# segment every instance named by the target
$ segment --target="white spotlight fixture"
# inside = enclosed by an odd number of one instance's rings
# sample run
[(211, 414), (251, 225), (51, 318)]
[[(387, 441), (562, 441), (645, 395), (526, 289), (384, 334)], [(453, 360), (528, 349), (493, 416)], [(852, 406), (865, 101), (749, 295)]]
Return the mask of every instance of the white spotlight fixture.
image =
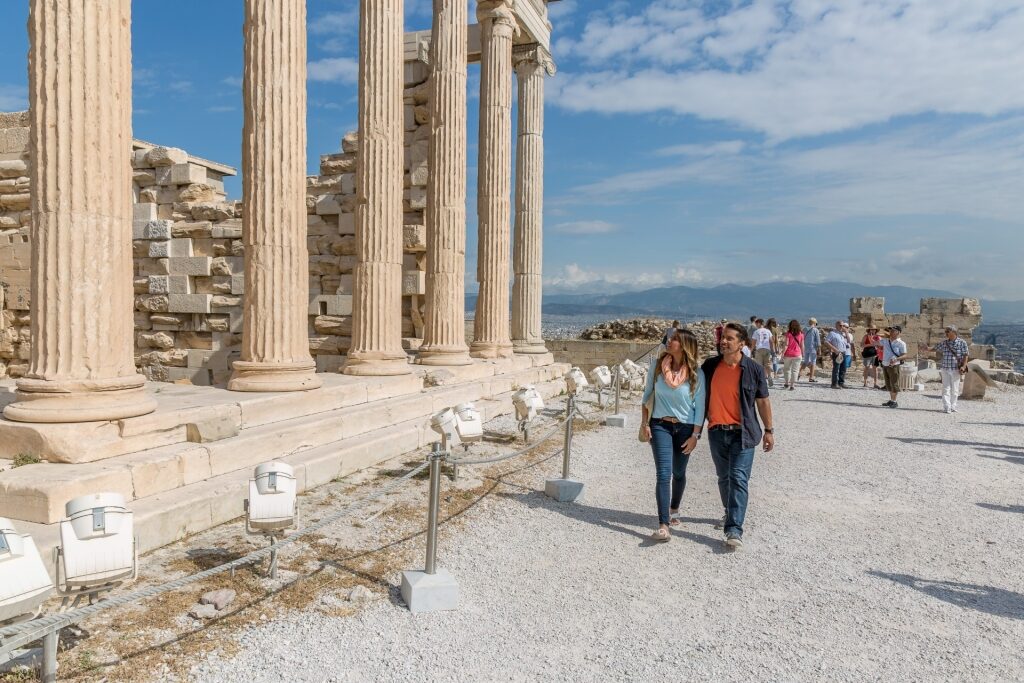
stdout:
[(431, 419), (431, 428), (442, 437), (442, 450), (447, 451), (451, 446), (458, 445), (459, 441), (458, 430), (458, 419), (454, 411), (450, 408), (446, 408), (441, 411), (433, 415)]
[(43, 561), (33, 540), (30, 535), (18, 533), (9, 519), (0, 518), (0, 626), (33, 618), (39, 614), (43, 603), (53, 590), (53, 586)]
[(573, 367), (565, 376), (568, 393), (575, 396), (579, 394), (588, 384), (586, 377), (578, 367)]
[[(271, 461), (257, 466), (254, 471), (254, 478), (249, 481), (249, 496), (245, 503), (246, 523), (246, 532), (252, 535), (261, 535), (269, 538), (272, 545), (277, 537), (283, 538), (287, 529), (299, 526), (299, 517), (297, 503), (297, 487), (293, 467), (283, 462)], [(272, 579), (277, 577), (277, 551), (272, 549), (269, 572)]]
[(472, 402), (458, 404), (454, 409), (456, 417), (456, 426), (459, 438), (465, 444), (482, 440), (483, 436), (483, 431), (482, 420), (479, 412)]
[(611, 372), (607, 366), (603, 365), (594, 368), (590, 374), (590, 378), (594, 385), (597, 393), (598, 405), (603, 407), (603, 398), (602, 393), (604, 389), (611, 386), (612, 378)]
[(513, 401), (519, 423), (518, 428), (524, 435), (524, 441), (529, 443), (529, 423), (536, 418), (537, 414), (544, 406), (543, 400), (539, 393), (533, 385), (528, 385), (513, 394)]
[(57, 593), (65, 597), (62, 609), (72, 597), (76, 606), (85, 595), (91, 600), (100, 592), (110, 590), (124, 582), (137, 578), (137, 543), (133, 533), (133, 514), (125, 505), (124, 497), (117, 493), (99, 493), (77, 497), (66, 503), (66, 519), (60, 522), (60, 545), (55, 551), (55, 572)]

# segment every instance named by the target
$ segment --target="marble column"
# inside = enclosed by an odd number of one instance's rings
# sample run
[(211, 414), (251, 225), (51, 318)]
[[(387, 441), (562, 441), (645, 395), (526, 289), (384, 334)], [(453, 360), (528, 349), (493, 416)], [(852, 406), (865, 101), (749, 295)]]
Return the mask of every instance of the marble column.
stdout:
[(243, 239), (245, 250), (245, 306), (241, 360), (234, 362), (229, 389), (237, 391), (292, 391), (313, 389), (321, 386), (310, 352), (307, 332), (308, 286), (308, 257), (306, 241), (306, 21), (305, 0), (245, 0), (243, 103), (244, 112), (242, 173), (243, 185)]
[(554, 74), (554, 64), (547, 50), (539, 45), (515, 48), (513, 56), (518, 85), (518, 126), (516, 172), (516, 207), (513, 249), (512, 341), (515, 353), (528, 354), (546, 353), (541, 326), (544, 150), (543, 139), (544, 113), (544, 77)]
[(131, 124), (131, 0), (31, 0), (29, 18), (29, 72), (32, 239), (31, 262), (31, 355), (28, 373), (17, 382), (17, 401), (6, 407), (3, 414), (10, 420), (46, 423), (115, 420), (153, 412), (156, 402), (144, 393), (144, 377), (136, 372), (133, 346)]
[(401, 296), (403, 249), (404, 116), (403, 99), (403, 0), (362, 0), (360, 15), (359, 97), (359, 151), (357, 162), (356, 248), (357, 252), (353, 289), (352, 341), (343, 372), (352, 375), (397, 375), (411, 372), (407, 355), (401, 345)]
[(465, 261), (467, 132), (466, 127), (467, 92), (467, 34), (468, 14), (466, 0), (434, 0), (434, 13), (430, 52), (431, 76), (429, 83), (429, 102), (431, 131), (428, 162), (429, 174), (427, 193), (426, 228), (427, 263), (426, 284), (426, 315), (423, 344), (419, 350), (418, 363), (426, 365), (466, 365), (472, 362), (465, 341)]
[(512, 38), (518, 27), (509, 0), (478, 0), (477, 16), (481, 29), (481, 63), (478, 181), (478, 252), (477, 275), (479, 289), (474, 322), (474, 340), (471, 346), (471, 355), (480, 358), (504, 358), (512, 355), (509, 320), (509, 281), (510, 219)]

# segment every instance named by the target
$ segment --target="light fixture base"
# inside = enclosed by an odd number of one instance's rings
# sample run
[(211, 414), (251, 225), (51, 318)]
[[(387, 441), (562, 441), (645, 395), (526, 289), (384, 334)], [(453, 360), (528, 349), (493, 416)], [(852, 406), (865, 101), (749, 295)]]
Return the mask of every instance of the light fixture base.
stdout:
[(584, 483), (576, 480), (566, 479), (550, 479), (545, 482), (545, 494), (549, 497), (559, 502), (580, 502), (584, 491)]
[(412, 613), (420, 613), (455, 610), (458, 606), (459, 594), (458, 584), (454, 577), (445, 569), (437, 569), (435, 574), (428, 574), (423, 571), (410, 570), (402, 572), (401, 594), (404, 601)]

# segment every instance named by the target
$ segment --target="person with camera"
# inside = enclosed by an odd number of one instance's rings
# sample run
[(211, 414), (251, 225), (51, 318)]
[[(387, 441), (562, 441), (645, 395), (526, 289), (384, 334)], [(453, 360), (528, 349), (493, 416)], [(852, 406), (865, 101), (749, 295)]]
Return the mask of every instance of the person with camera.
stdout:
[(845, 377), (847, 368), (846, 355), (849, 349), (849, 345), (843, 330), (844, 322), (840, 320), (836, 322), (835, 328), (825, 337), (824, 344), (831, 354), (832, 365), (831, 388), (836, 389), (845, 388)]
[(958, 330), (956, 326), (950, 325), (945, 328), (945, 339), (937, 344), (933, 348), (923, 347), (928, 351), (934, 351), (939, 357), (939, 369), (943, 389), (942, 394), (945, 414), (957, 412), (957, 401), (960, 390), (961, 377), (967, 372), (967, 365), (969, 358), (969, 349), (966, 341), (958, 336)]
[(899, 325), (887, 328), (888, 336), (882, 340), (881, 346), (882, 350), (882, 363), (885, 382), (890, 395), (890, 400), (881, 405), (892, 408), (898, 408), (897, 396), (900, 390), (900, 372), (903, 362), (907, 355), (907, 344), (899, 338), (903, 330)]

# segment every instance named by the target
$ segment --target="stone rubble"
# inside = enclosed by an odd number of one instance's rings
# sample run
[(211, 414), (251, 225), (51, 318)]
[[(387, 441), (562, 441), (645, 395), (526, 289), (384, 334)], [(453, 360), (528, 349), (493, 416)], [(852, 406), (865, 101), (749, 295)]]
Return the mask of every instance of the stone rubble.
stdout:
[[(671, 327), (672, 320), (657, 318), (636, 318), (623, 320), (618, 319), (601, 323), (584, 329), (579, 335), (579, 339), (597, 341), (606, 340), (619, 341), (650, 341), (655, 342), (661, 340), (666, 330)], [(701, 356), (705, 357), (715, 351), (715, 339), (714, 330), (719, 322), (708, 320), (686, 322), (681, 325), (693, 332), (697, 338)]]

